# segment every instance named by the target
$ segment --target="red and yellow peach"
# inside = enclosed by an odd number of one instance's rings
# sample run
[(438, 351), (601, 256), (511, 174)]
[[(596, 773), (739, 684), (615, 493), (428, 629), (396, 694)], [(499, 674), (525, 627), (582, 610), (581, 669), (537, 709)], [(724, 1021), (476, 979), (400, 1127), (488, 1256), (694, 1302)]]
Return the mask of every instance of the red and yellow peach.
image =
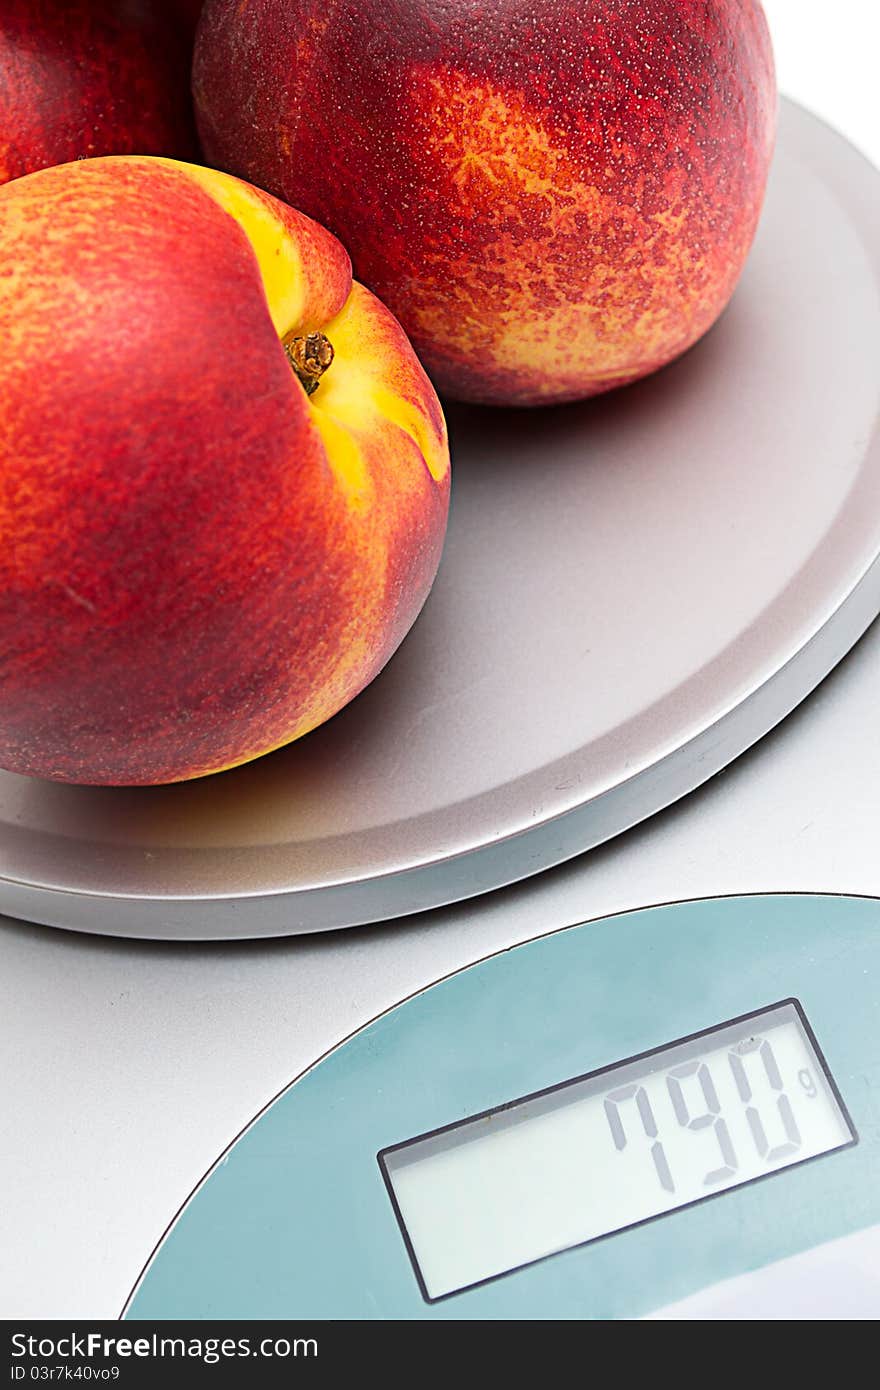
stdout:
[(323, 0), (207, 0), (196, 46), (194, 91), (203, 145), (211, 161), (276, 193), (334, 230), (351, 252), (356, 272), (397, 314), (438, 388), (458, 397), (487, 402), (529, 404), (584, 397), (644, 376), (686, 350), (712, 325), (731, 297), (756, 229), (773, 145), (776, 107), (774, 68), (766, 23), (759, 0), (414, 0), (391, 6), (384, 0), (335, 5)]
[(437, 398), (396, 320), (352, 275), (346, 251), (326, 230), (268, 196), (224, 174), (156, 158), (93, 159), (35, 173), (0, 188), (0, 698), (0, 766), (16, 772), (81, 783), (152, 784), (193, 777), (239, 764), (300, 736), (338, 711), (380, 670), (416, 618), (438, 566), (447, 515), (449, 474), (445, 426)]

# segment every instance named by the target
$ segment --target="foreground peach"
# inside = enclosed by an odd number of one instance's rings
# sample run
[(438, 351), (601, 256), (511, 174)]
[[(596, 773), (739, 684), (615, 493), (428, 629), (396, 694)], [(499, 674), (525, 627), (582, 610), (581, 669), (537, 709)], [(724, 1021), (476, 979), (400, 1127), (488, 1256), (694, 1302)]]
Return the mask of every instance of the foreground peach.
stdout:
[(290, 200), (343, 238), (359, 275), (399, 317), (439, 390), (475, 401), (527, 404), (582, 398), (644, 376), (679, 355), (709, 329), (731, 297), (756, 229), (772, 150), (776, 109), (774, 68), (766, 22), (758, 0), (414, 0), (391, 8), (385, 0), (336, 5), (323, 0), (206, 0), (196, 48), (193, 89), (207, 158)]
[(0, 188), (0, 659), (0, 767), (81, 784), (151, 784), (191, 778), (250, 760), (305, 733), (333, 715), (378, 673), (411, 626), (430, 588), (440, 557), (448, 506), (448, 448), (439, 402), (396, 320), (352, 278), (348, 256), (330, 233), (266, 195), (223, 174), (159, 159), (109, 157), (41, 171)]

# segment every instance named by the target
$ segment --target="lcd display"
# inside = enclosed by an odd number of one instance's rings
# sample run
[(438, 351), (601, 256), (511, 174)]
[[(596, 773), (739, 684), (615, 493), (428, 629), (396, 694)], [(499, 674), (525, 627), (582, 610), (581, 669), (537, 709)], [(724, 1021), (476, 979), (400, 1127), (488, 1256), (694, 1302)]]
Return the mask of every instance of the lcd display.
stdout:
[(618, 1231), (852, 1143), (856, 1138), (834, 1083), (797, 1002), (790, 1000), (735, 1020), (382, 1151), (378, 1158), (425, 1298), (435, 1300), (561, 1251)]

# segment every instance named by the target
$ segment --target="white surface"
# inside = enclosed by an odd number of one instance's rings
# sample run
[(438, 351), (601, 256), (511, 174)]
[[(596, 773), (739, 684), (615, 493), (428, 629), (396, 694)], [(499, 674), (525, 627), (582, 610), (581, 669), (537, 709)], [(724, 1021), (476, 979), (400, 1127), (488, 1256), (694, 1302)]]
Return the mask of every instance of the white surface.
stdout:
[[(320, 937), (229, 946), (174, 946), (82, 937), (8, 921), (0, 937), (0, 1195), (0, 1317), (97, 1318), (117, 1315), (159, 1233), (232, 1136), (292, 1077), (369, 1018), (443, 973), (555, 926), (635, 906), (715, 893), (799, 890), (880, 894), (880, 740), (877, 735), (880, 682), (880, 628), (875, 627), (837, 672), (763, 744), (688, 800), (609, 846), (518, 889), (409, 922)], [(880, 107), (877, 96), (878, 7), (872, 0), (768, 0), (782, 83), (790, 94), (838, 125), (880, 164)], [(880, 1241), (876, 1231), (811, 1252), (798, 1261), (804, 1280), (789, 1279), (787, 1261), (746, 1281), (754, 1291), (776, 1287), (761, 1313), (725, 1285), (704, 1295), (715, 1316), (838, 1316), (879, 1316)]]
[(636, 1062), (626, 1063), (551, 1094), (473, 1121), (388, 1155), (387, 1169), (429, 1296), (436, 1298), (533, 1261), (774, 1172), (848, 1143), (852, 1136), (793, 1006), (789, 1004)]
[(874, 0), (762, 0), (773, 38), (780, 89), (834, 125), (880, 167), (880, 100), (878, 96), (877, 56), (880, 51), (880, 5)]

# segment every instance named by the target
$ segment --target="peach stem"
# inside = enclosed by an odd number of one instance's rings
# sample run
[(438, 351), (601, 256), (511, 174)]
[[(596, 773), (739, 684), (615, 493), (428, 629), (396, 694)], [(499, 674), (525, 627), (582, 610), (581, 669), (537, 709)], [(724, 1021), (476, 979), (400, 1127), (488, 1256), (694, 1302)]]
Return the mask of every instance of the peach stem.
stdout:
[(288, 333), (282, 340), (282, 345), (292, 368), (309, 397), (317, 390), (321, 378), (334, 360), (334, 349), (328, 338), (322, 333), (316, 331), (304, 336)]

